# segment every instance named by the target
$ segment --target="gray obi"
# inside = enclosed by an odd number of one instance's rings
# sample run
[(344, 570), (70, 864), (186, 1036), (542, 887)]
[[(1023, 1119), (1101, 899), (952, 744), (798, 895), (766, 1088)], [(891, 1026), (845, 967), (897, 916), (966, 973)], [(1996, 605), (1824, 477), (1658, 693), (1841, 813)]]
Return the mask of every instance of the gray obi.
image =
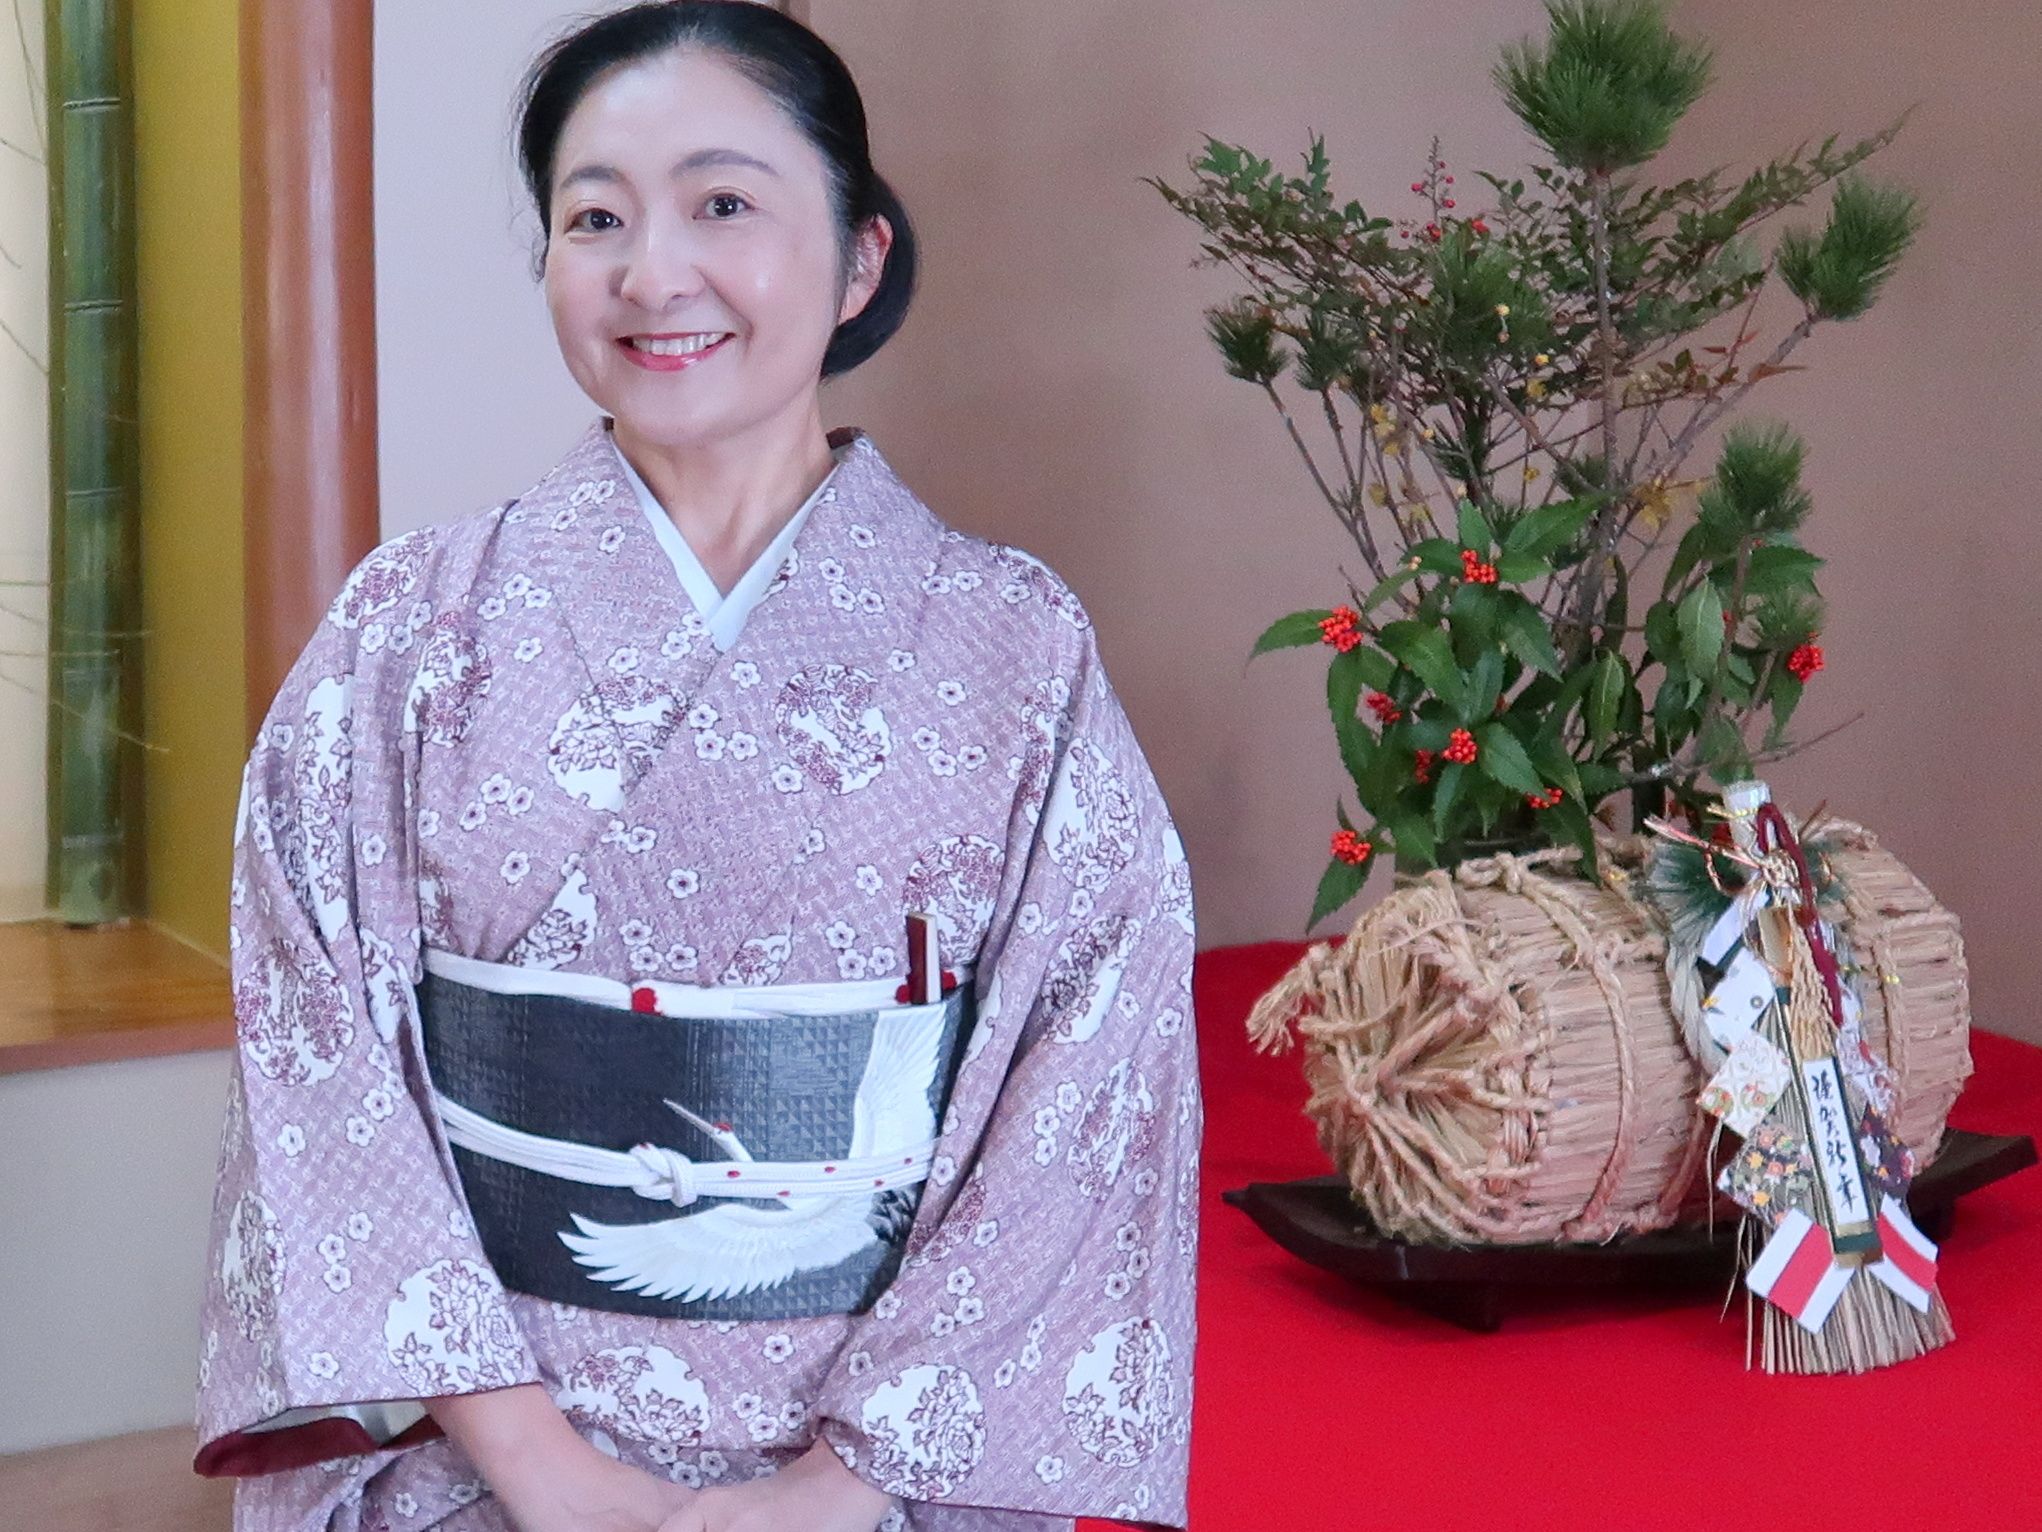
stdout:
[(551, 974), (429, 952), (419, 998), (426, 1057), (440, 1115), (476, 1232), (502, 1283), (511, 1290), (582, 1307), (659, 1316), (713, 1319), (793, 1318), (866, 1311), (897, 1274), (975, 1013), (968, 971), (939, 1001), (910, 1006), (893, 998), (893, 980), (777, 986), (731, 991)]

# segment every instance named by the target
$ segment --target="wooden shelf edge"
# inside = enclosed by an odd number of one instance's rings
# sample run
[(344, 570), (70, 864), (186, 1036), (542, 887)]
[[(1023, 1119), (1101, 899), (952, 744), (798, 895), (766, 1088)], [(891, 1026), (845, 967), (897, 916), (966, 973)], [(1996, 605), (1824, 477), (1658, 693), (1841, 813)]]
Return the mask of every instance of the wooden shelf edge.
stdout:
[(234, 1048), (235, 1024), (230, 1018), (211, 1022), (185, 1023), (172, 1026), (125, 1028), (26, 1042), (0, 1043), (0, 1077), (75, 1066)]

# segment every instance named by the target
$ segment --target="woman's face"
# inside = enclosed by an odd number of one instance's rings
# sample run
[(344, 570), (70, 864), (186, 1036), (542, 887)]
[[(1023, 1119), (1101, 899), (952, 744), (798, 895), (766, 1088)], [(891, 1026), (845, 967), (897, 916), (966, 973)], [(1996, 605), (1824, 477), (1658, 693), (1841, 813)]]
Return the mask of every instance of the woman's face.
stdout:
[(860, 311), (874, 289), (890, 230), (867, 231), (840, 302), (837, 237), (821, 155), (763, 91), (712, 53), (677, 51), (616, 70), (598, 80), (571, 111), (556, 149), (545, 280), (558, 343), (571, 374), (595, 403), (640, 441), (676, 449), (720, 439), (813, 407), (823, 354), (836, 325)]

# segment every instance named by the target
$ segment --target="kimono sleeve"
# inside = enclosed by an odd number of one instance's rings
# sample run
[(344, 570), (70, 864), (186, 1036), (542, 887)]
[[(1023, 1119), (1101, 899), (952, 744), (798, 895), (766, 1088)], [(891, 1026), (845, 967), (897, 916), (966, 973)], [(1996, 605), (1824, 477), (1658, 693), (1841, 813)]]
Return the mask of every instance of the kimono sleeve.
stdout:
[(198, 1472), (223, 1476), (262, 1473), (438, 1435), (419, 1400), (533, 1381), (539, 1373), (471, 1226), (431, 1103), (418, 1032), (415, 987), (422, 979), (419, 894), (411, 811), (418, 756), (414, 709), (421, 656), (446, 639), (431, 602), (432, 528), (389, 541), (357, 565), (275, 696), (244, 769), (234, 830), (229, 953), (237, 1036), (211, 1221), (197, 1397)]
[(1194, 945), (1190, 884), (1181, 843), (1147, 763), (1101, 667), (1089, 628), (1046, 685), (1043, 730), (1023, 745), (1005, 879), (977, 966), (978, 1019), (899, 1276), (857, 1322), (818, 1395), (818, 1430), (853, 1472), (907, 1502), (908, 1525), (927, 1530), (1038, 1524), (1024, 1516), (1110, 1517), (1164, 1527), (1185, 1526), (1194, 1343), (1199, 1157), (1203, 1118), (1190, 993)]

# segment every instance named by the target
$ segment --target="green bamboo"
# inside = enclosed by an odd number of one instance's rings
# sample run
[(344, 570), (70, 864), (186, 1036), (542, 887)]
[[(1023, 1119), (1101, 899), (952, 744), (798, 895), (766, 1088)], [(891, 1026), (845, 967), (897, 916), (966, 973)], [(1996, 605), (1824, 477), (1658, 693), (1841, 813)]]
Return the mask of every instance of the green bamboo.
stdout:
[(50, 184), (50, 262), (51, 514), (47, 897), (55, 914), (72, 925), (107, 922), (140, 911), (141, 771), (139, 496), (133, 128), (128, 0), (46, 0)]

